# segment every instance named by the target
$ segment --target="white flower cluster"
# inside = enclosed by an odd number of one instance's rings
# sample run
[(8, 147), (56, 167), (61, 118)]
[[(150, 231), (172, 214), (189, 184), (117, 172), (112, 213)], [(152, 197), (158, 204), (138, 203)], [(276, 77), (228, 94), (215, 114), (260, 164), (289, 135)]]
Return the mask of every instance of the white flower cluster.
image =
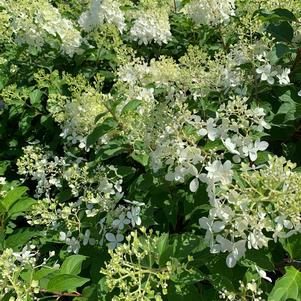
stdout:
[(289, 73), (290, 75), (290, 69), (288, 68), (283, 68), (279, 66), (273, 66), (269, 60), (267, 55), (265, 51), (262, 54), (257, 57), (258, 61), (261, 62), (262, 65), (256, 69), (256, 72), (260, 78), (261, 81), (265, 81), (271, 85), (275, 84), (275, 78), (277, 78), (280, 85), (288, 85), (290, 82)]
[(88, 32), (92, 30), (105, 22), (116, 25), (120, 32), (123, 32), (126, 26), (125, 22), (125, 18), (123, 12), (121, 11), (119, 2), (115, 0), (92, 0), (90, 4), (90, 9), (87, 11), (82, 13), (78, 21), (80, 25), (84, 30)]
[(67, 101), (64, 109), (65, 109), (64, 113), (65, 117), (64, 121), (61, 126), (62, 130), (60, 136), (66, 140), (67, 144), (78, 144), (81, 149), (86, 149), (86, 140), (89, 133), (91, 132), (95, 125), (94, 118), (104, 111), (101, 102), (95, 102), (95, 98), (88, 95), (82, 95), (82, 98), (76, 99), (72, 99)]
[[(31, 179), (38, 182), (36, 193), (38, 197), (45, 196), (45, 198), (36, 202), (26, 216), (27, 220), (30, 225), (43, 225), (47, 226), (49, 230), (60, 230), (60, 240), (66, 243), (68, 252), (78, 253), (81, 245), (93, 244), (97, 243), (103, 245), (104, 236), (108, 241), (109, 248), (115, 247), (124, 239), (121, 233), (127, 225), (133, 227), (142, 225), (140, 216), (142, 203), (135, 201), (125, 201), (130, 206), (120, 205), (116, 206), (123, 196), (122, 187), (122, 177), (118, 174), (117, 169), (113, 166), (103, 166), (99, 165), (92, 168), (88, 163), (67, 161), (65, 158), (58, 158), (49, 152), (45, 152), (40, 146), (35, 146), (31, 145), (24, 148), (24, 156), (19, 159), (17, 164), (19, 169), (19, 173), (25, 176), (30, 176)], [(106, 214), (100, 221), (93, 231), (99, 227), (99, 232), (92, 237), (90, 229), (86, 229), (85, 234), (81, 234), (81, 228), (79, 220), (79, 213), (86, 218), (97, 218)], [(62, 203), (57, 201), (56, 196), (57, 191), (52, 188), (61, 188), (62, 181), (65, 181), (71, 191), (72, 196), (77, 200), (74, 202)]]
[(180, 80), (180, 70), (179, 66), (175, 63), (173, 59), (167, 57), (161, 56), (158, 60), (152, 59), (149, 64), (145, 63), (142, 59), (137, 59), (131, 62), (126, 64), (119, 67), (118, 72), (118, 80), (127, 83), (131, 86), (136, 86), (138, 85), (144, 87), (153, 84), (157, 87), (161, 87), (168, 88), (172, 84)]
[[(229, 301), (240, 301), (244, 300), (257, 301), (265, 301), (265, 299), (263, 296), (263, 292), (260, 288), (259, 286), (253, 278), (251, 281), (245, 284), (241, 281), (239, 281), (239, 291), (237, 292), (227, 291), (229, 290), (224, 289), (220, 292), (219, 297), (224, 300)], [(247, 297), (249, 299), (246, 299), (246, 295)]]
[(169, 181), (173, 181), (184, 182), (185, 176), (193, 174), (194, 166), (204, 161), (206, 155), (201, 148), (197, 147), (197, 135), (186, 133), (185, 128), (188, 124), (192, 126), (195, 131), (200, 127), (201, 122), (199, 117), (192, 114), (191, 113), (184, 104), (179, 101), (181, 95), (177, 95), (178, 99), (173, 99), (164, 103), (158, 104), (157, 108), (153, 111), (152, 116), (149, 120), (147, 130), (145, 134), (145, 142), (150, 150), (149, 154), (153, 171), (156, 172), (167, 165), (168, 171), (165, 178)]
[(79, 165), (75, 163), (63, 172), (62, 176), (67, 182), (74, 197), (77, 197), (80, 204), (85, 204), (85, 212), (87, 217), (93, 217), (101, 212), (110, 210), (115, 207), (116, 203), (123, 197), (122, 186), (122, 177), (117, 172), (116, 168), (112, 166), (105, 167), (100, 165), (91, 169), (87, 163)]
[(108, 117), (107, 112), (108, 114), (105, 104), (110, 98), (110, 94), (103, 94), (99, 92), (93, 87), (88, 84), (87, 81), (80, 76), (76, 77), (66, 75), (62, 77), (69, 85), (71, 92), (71, 96), (68, 97), (57, 94), (51, 94), (47, 102), (47, 107), (52, 115), (60, 125), (62, 132), (60, 136), (64, 138), (67, 145), (77, 145), (82, 149), (87, 149), (86, 144), (87, 137), (92, 131), (96, 125), (95, 122), (95, 118), (100, 114), (105, 113), (103, 118)]
[(130, 35), (133, 40), (138, 42), (138, 44), (144, 44), (146, 45), (152, 42), (158, 43), (160, 45), (168, 43), (171, 37), (169, 18), (168, 13), (166, 9), (154, 8), (152, 11), (152, 9), (141, 11), (138, 17), (134, 22), (133, 26), (130, 30)]
[(54, 156), (49, 152), (43, 150), (40, 146), (36, 145), (29, 145), (23, 149), (24, 153), (22, 157), (18, 159), (17, 163), (18, 169), (19, 174), (26, 177), (29, 176), (32, 180), (37, 181), (36, 192), (35, 197), (40, 197), (44, 195), (49, 198), (52, 187), (61, 188), (61, 181), (60, 177), (62, 169), (67, 165), (65, 158)]
[(70, 159), (68, 160), (64, 157), (59, 157), (55, 156), (50, 152), (45, 151), (39, 146), (29, 145), (23, 149), (24, 154), (17, 162), (19, 175), (28, 176), (34, 181), (37, 181), (36, 194), (37, 197), (45, 196), (47, 198), (51, 198), (51, 195), (56, 192), (52, 188), (61, 188), (63, 179), (67, 182), (73, 196), (78, 198), (79, 204), (83, 203), (86, 207), (86, 216), (93, 217), (101, 211), (105, 211), (109, 210), (115, 206), (117, 201), (119, 201), (123, 195), (121, 186), (122, 182), (122, 177), (118, 174), (116, 169), (112, 166), (104, 167), (100, 165), (93, 169), (86, 163), (81, 163), (81, 159), (77, 158), (78, 162), (74, 162)]
[[(67, 245), (67, 251), (71, 253), (78, 253), (81, 247), (81, 246), (92, 245), (98, 245), (103, 246), (105, 237), (107, 242), (107, 246), (109, 249), (113, 249), (121, 245), (124, 239), (124, 235), (122, 233), (130, 227), (134, 228), (141, 225), (140, 208), (143, 204), (136, 201), (132, 202), (125, 200), (126, 202), (131, 204), (131, 206), (120, 205), (116, 208), (114, 208), (107, 213), (105, 217), (100, 219), (96, 226), (90, 229), (86, 229), (84, 234), (80, 233), (75, 234), (75, 231), (60, 231), (59, 238), (62, 241)], [(93, 238), (92, 235), (92, 231), (93, 233)], [(94, 230), (98, 230), (97, 232)]]
[(71, 20), (62, 17), (58, 9), (51, 5), (48, 1), (40, 0), (35, 3), (31, 1), (14, 1), (8, 0), (5, 5), (5, 8), (11, 16), (11, 22), (15, 37), (16, 42), (20, 45), (27, 44), (32, 50), (40, 51), (43, 46), (47, 44), (54, 48), (58, 49), (63, 53), (71, 57), (76, 53), (80, 52), (80, 47), (82, 43), (82, 38), (80, 33), (74, 26)]
[(207, 135), (209, 140), (213, 141), (220, 139), (228, 151), (232, 154), (234, 154), (234, 161), (240, 162), (240, 158), (248, 157), (254, 162), (257, 158), (257, 151), (263, 151), (268, 147), (268, 143), (264, 141), (260, 141), (258, 138), (254, 141), (253, 137), (255, 133), (261, 133), (266, 129), (270, 129), (270, 125), (264, 120), (265, 114), (264, 109), (259, 107), (252, 108), (248, 108), (247, 102), (247, 98), (242, 98), (237, 96), (228, 101), (227, 105), (223, 104), (221, 105), (216, 114), (216, 118), (209, 118), (206, 122), (206, 128), (201, 129), (199, 132), (200, 135)]
[(252, 76), (244, 69), (239, 67), (239, 62), (236, 53), (231, 52), (227, 53), (223, 50), (215, 53), (214, 57), (209, 56), (203, 49), (197, 46), (189, 46), (186, 54), (180, 58), (181, 75), (180, 80), (183, 87), (182, 89), (189, 90), (192, 95), (194, 100), (210, 95), (211, 92), (221, 92), (225, 94), (233, 92), (238, 95), (246, 95), (246, 93), (249, 88), (249, 83), (253, 84), (251, 80)]
[[(249, 157), (254, 162), (257, 158), (257, 152), (265, 150), (268, 146), (268, 143), (259, 139), (254, 137), (270, 127), (264, 119), (265, 115), (264, 110), (258, 107), (254, 108), (248, 107), (246, 98), (236, 97), (230, 100), (227, 105), (222, 104), (217, 111), (215, 119), (212, 117), (206, 120), (202, 120), (199, 116), (194, 115), (184, 106), (178, 102), (171, 102), (166, 105), (161, 104), (154, 113), (154, 118), (152, 123), (156, 130), (149, 130), (145, 137), (145, 140), (151, 150), (150, 155), (152, 167), (155, 172), (165, 166), (169, 167), (165, 178), (169, 181), (183, 182), (190, 176), (194, 177), (190, 186), (191, 191), (195, 191), (198, 189), (199, 181), (213, 183), (217, 182), (228, 183), (227, 175), (231, 176), (231, 162), (229, 161), (222, 165), (221, 161), (226, 153), (233, 154), (233, 161), (237, 163), (243, 158)], [(220, 141), (220, 145), (224, 145), (224, 149), (219, 147), (219, 153), (217, 153), (215, 148), (206, 149), (198, 146), (198, 142), (206, 137), (211, 141)], [(201, 173), (203, 168), (207, 170), (208, 174)], [(190, 126), (190, 132), (186, 132), (188, 128)], [(178, 101), (181, 97), (177, 95)], [(210, 178), (212, 170), (212, 179)]]
[(210, 202), (212, 208), (209, 212), (209, 216), (200, 218), (199, 222), (201, 227), (206, 230), (206, 240), (210, 247), (212, 253), (228, 252), (226, 262), (229, 267), (232, 267), (245, 255), (246, 249), (258, 249), (268, 246), (268, 242), (273, 238), (275, 242), (280, 238), (286, 238), (301, 231), (300, 205), (301, 177), (299, 173), (291, 170), (296, 166), (283, 158), (273, 157), (269, 157), (269, 161), (267, 165), (258, 170), (249, 168), (247, 164), (242, 164), (241, 181), (232, 181), (230, 173), (220, 167), (211, 170), (213, 179), (220, 180), (221, 184), (212, 192)]
[[(121, 244), (124, 239), (124, 235), (120, 232), (125, 229), (125, 227), (129, 225), (133, 228), (141, 225), (142, 221), (140, 216), (141, 212), (141, 207), (145, 204), (135, 201), (124, 200), (132, 205), (128, 207), (120, 205), (112, 212), (112, 215), (117, 217), (112, 221), (111, 225), (106, 225), (107, 229), (111, 227), (111, 232), (107, 232), (106, 229), (103, 229), (103, 234), (105, 234), (105, 237), (108, 242), (107, 245), (109, 249), (113, 249), (121, 245)], [(113, 230), (117, 231), (117, 234), (112, 234)]]
[(211, 25), (217, 25), (221, 23), (228, 22), (231, 16), (235, 16), (235, 0), (193, 0), (184, 7), (184, 11), (198, 24)]
[(58, 269), (57, 263), (52, 266), (48, 265), (47, 262), (50, 258), (54, 256), (55, 252), (49, 252), (49, 257), (44, 259), (39, 265), (37, 264), (38, 256), (38, 252), (35, 250), (36, 246), (32, 245), (27, 245), (19, 252), (15, 252), (9, 248), (2, 250), (0, 256), (0, 296), (2, 301), (4, 296), (10, 296), (9, 301), (16, 301), (33, 300), (37, 299), (36, 294), (40, 293), (39, 281), (31, 277), (26, 282), (23, 274), (29, 271), (33, 274), (38, 268), (47, 269), (52, 272)]

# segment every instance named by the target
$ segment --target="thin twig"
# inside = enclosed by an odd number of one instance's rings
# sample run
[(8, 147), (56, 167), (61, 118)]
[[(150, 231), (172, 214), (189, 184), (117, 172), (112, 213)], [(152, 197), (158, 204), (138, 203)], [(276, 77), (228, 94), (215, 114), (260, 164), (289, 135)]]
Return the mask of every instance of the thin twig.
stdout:
[(297, 66), (298, 65), (299, 65), (301, 57), (301, 48), (298, 48), (297, 51), (296, 57), (293, 64), (291, 68), (291, 74), (292, 74)]
[(52, 297), (59, 297), (57, 298), (64, 297), (78, 297), (83, 295), (77, 292), (71, 293), (54, 292), (50, 292), (45, 289), (41, 289), (40, 292), (43, 293), (52, 294)]

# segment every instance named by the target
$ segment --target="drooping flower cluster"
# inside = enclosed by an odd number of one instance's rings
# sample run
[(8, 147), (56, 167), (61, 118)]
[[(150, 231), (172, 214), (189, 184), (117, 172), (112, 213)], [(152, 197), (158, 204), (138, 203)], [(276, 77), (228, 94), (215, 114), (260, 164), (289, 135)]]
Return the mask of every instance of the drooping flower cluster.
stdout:
[(257, 169), (249, 168), (246, 164), (242, 164), (241, 181), (224, 181), (214, 192), (208, 217), (203, 217), (199, 220), (201, 228), (206, 229), (206, 240), (210, 247), (212, 253), (228, 252), (226, 263), (229, 267), (233, 267), (239, 259), (243, 257), (247, 249), (259, 249), (263, 247), (267, 247), (270, 240), (276, 241), (280, 238), (286, 238), (301, 231), (300, 206), (301, 175), (292, 169), (296, 166), (283, 158), (273, 157), (270, 156), (267, 165)]
[(264, 120), (266, 114), (263, 108), (258, 107), (252, 108), (248, 108), (247, 102), (247, 98), (236, 97), (229, 100), (226, 106), (225, 104), (221, 105), (217, 112), (215, 119), (211, 118), (208, 119), (205, 129), (200, 130), (200, 134), (207, 135), (209, 140), (214, 141), (220, 139), (228, 151), (232, 154), (236, 155), (241, 158), (249, 157), (254, 162), (257, 158), (257, 152), (265, 150), (268, 146), (268, 142), (261, 141), (257, 138), (254, 142), (254, 137), (256, 133), (258, 134), (263, 132), (267, 129), (270, 129), (270, 125)]

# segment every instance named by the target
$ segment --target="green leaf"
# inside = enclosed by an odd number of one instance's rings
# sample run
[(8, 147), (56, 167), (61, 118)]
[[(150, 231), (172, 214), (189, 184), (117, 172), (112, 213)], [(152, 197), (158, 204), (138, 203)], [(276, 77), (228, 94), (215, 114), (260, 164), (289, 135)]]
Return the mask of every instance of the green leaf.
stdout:
[(122, 114), (128, 113), (129, 112), (134, 111), (140, 106), (141, 102), (141, 100), (140, 100), (135, 99), (130, 101), (123, 107), (122, 112)]
[(285, 275), (276, 281), (275, 285), (270, 294), (268, 298), (268, 301), (284, 301), (290, 298), (297, 301), (301, 300), (301, 274), (298, 270), (291, 266), (290, 267), (286, 267), (286, 271)]
[(61, 274), (59, 275), (54, 277), (48, 282), (47, 289), (48, 291), (53, 292), (76, 291), (76, 288), (80, 287), (89, 281), (90, 279), (77, 276), (75, 275)]
[(294, 35), (294, 31), (289, 22), (285, 21), (284, 21), (279, 24), (276, 24), (272, 23), (267, 27), (267, 31), (279, 42), (291, 42), (291, 39), (292, 41)]
[(175, 230), (175, 228), (177, 223), (178, 205), (176, 201), (170, 198), (166, 198), (163, 202), (163, 210), (168, 222), (172, 225)]
[(98, 152), (97, 152), (96, 156), (98, 160), (106, 160), (113, 157), (125, 152), (128, 150), (128, 146), (126, 144), (126, 137), (117, 136), (106, 144), (107, 145), (102, 146)]
[(12, 205), (10, 209), (8, 211), (8, 217), (10, 217), (18, 213), (21, 213), (27, 211), (35, 202), (36, 204), (36, 200), (35, 200), (31, 198), (22, 198)]
[(110, 117), (109, 117), (100, 125), (96, 127), (88, 137), (87, 140), (87, 146), (91, 146), (93, 144), (101, 137), (111, 130), (117, 127), (118, 124), (114, 118)]
[(149, 161), (149, 156), (146, 154), (141, 153), (137, 153), (135, 150), (130, 156), (136, 161), (139, 163), (144, 166), (147, 166)]
[(8, 211), (13, 204), (22, 197), (22, 196), (28, 189), (28, 188), (24, 186), (19, 186), (21, 187), (17, 187), (7, 193), (3, 200), (0, 201), (1, 205), (2, 204), (6, 211)]
[(273, 48), (268, 55), (268, 58), (272, 65), (273, 64), (277, 64), (281, 58), (282, 58), (288, 53), (292, 52), (292, 50), (284, 43), (276, 43), (276, 44)]
[(8, 160), (4, 160), (6, 161), (1, 161), (0, 164), (0, 176), (3, 176), (8, 168), (11, 164), (12, 162)]
[(35, 107), (38, 107), (36, 106), (40, 105), (41, 98), (43, 94), (43, 92), (41, 90), (37, 89), (33, 91), (29, 94), (30, 99), (30, 103)]
[(27, 242), (33, 238), (41, 236), (42, 234), (41, 232), (29, 227), (25, 227), (27, 228), (21, 228), (14, 231), (5, 241), (5, 247), (7, 248), (11, 248), (15, 249), (21, 246), (24, 246)]
[(171, 245), (169, 245), (169, 234), (167, 233), (163, 233), (165, 234), (161, 235), (160, 240), (158, 244), (159, 262), (159, 266), (161, 267), (165, 266), (166, 263), (172, 255), (173, 253), (173, 246)]
[(296, 21), (297, 19), (295, 15), (290, 11), (286, 9), (282, 8), (278, 8), (274, 10), (273, 9), (273, 14), (274, 14), (280, 17), (284, 20), (292, 21)]
[(92, 286), (85, 287), (83, 290), (82, 295), (81, 297), (76, 297), (72, 300), (77, 301), (92, 301), (99, 300), (98, 295), (98, 290), (96, 285), (92, 285)]
[(161, 235), (160, 240), (157, 247), (159, 255), (160, 256), (162, 255), (168, 245), (169, 241), (169, 234), (167, 233), (165, 233)]
[(202, 300), (202, 298), (201, 296), (194, 285), (184, 286), (171, 285), (168, 289), (168, 301), (191, 301)]
[(85, 261), (87, 257), (82, 255), (72, 255), (68, 257), (67, 257), (63, 263), (60, 269), (60, 271), (62, 274), (66, 274), (77, 275), (80, 273), (83, 261)]
[(269, 271), (273, 271), (274, 269), (274, 265), (272, 261), (271, 262), (270, 254), (265, 251), (258, 252), (257, 250), (251, 249), (246, 252), (246, 259), (256, 263), (256, 265), (260, 267), (265, 270)]
[(208, 141), (203, 147), (203, 148), (206, 152), (208, 150), (212, 150), (214, 149), (216, 151), (220, 150), (224, 150), (224, 148), (225, 148), (223, 144), (220, 140), (216, 140), (214, 141)]
[(59, 270), (48, 268), (43, 267), (40, 269), (35, 271), (33, 278), (35, 280), (40, 280), (45, 277), (53, 273), (57, 273), (58, 271)]
[(285, 252), (286, 250), (292, 259), (300, 260), (301, 258), (301, 235), (299, 234), (290, 237), (286, 239), (281, 239), (280, 242), (285, 250)]
[(99, 120), (107, 114), (108, 114), (108, 112), (104, 112), (96, 116), (94, 122), (95, 124), (98, 123)]
[(195, 252), (198, 252), (204, 250), (207, 246), (205, 242), (204, 241), (203, 237), (201, 237), (192, 233), (186, 233), (180, 234), (176, 234), (171, 237), (171, 239), (173, 242), (174, 249), (174, 253), (173, 256), (179, 259), (187, 259), (188, 255), (192, 255), (192, 257)]
[(263, 17), (264, 15), (264, 19), (270, 21), (268, 22), (282, 21), (280, 20), (291, 21), (296, 21), (297, 19), (295, 15), (290, 11), (286, 9), (282, 8), (279, 8), (275, 9), (271, 12), (269, 12), (261, 10), (260, 13)]

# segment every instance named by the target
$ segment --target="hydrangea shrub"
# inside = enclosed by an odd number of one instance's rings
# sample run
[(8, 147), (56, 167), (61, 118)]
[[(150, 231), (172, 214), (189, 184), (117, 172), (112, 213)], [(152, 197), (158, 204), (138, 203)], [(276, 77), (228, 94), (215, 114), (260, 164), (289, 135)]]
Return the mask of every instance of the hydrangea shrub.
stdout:
[(62, 300), (85, 301), (174, 301), (187, 300), (270, 301), (301, 300), (301, 173), (301, 125), (301, 2), (297, 0), (122, 0), (0, 0), (0, 140), (0, 301)]

